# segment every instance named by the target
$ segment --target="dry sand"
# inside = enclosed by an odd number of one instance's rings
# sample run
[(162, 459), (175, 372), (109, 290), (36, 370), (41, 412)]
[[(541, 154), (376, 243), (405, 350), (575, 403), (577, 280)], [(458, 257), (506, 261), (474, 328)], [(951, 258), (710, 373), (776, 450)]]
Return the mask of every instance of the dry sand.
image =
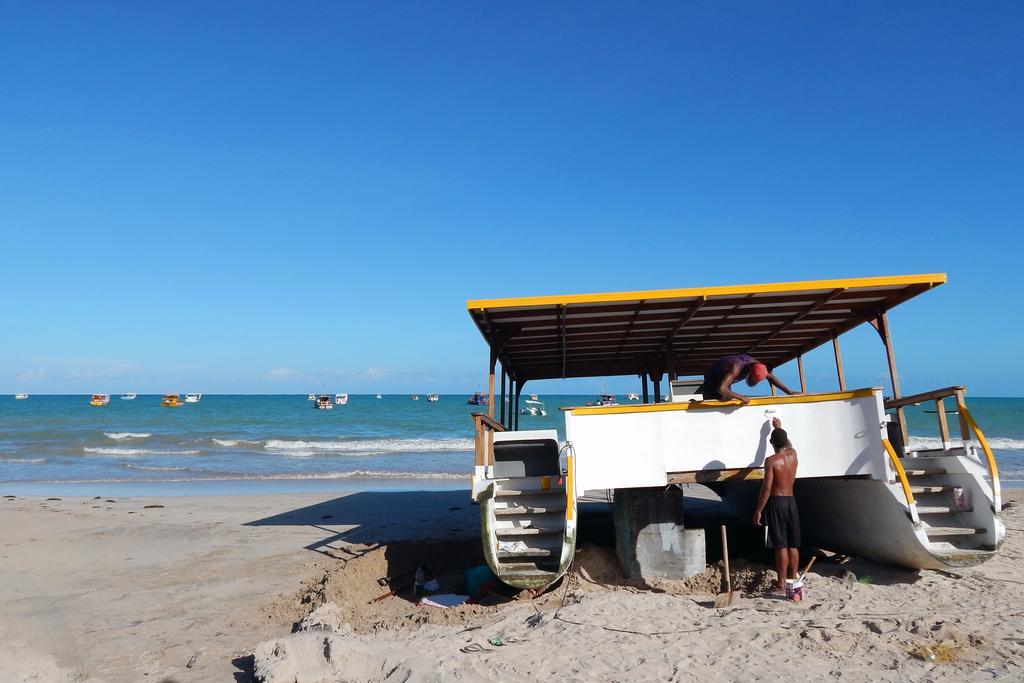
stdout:
[[(807, 580), (807, 600), (798, 604), (764, 596), (773, 576), (766, 566), (735, 560), (734, 581), (743, 595), (728, 609), (713, 608), (721, 577), (719, 564), (685, 582), (657, 582), (649, 586), (623, 580), (613, 553), (605, 547), (583, 546), (568, 580), (541, 597), (507, 595), (492, 603), (444, 610), (415, 606), (405, 585), (410, 569), (425, 561), (454, 589), (463, 568), (479, 561), (476, 511), (463, 492), (395, 493), (119, 500), (0, 499), (0, 523), (4, 528), (0, 623), (0, 681), (246, 681), (254, 672), (265, 681), (406, 680), (872, 680), (1021, 680), (1024, 676), (1024, 557), (1022, 491), (1009, 491), (1005, 520), (1010, 533), (1001, 555), (979, 567), (947, 572), (898, 570), (860, 561), (817, 563)], [(376, 579), (395, 575), (400, 594), (370, 603), (387, 591)]]

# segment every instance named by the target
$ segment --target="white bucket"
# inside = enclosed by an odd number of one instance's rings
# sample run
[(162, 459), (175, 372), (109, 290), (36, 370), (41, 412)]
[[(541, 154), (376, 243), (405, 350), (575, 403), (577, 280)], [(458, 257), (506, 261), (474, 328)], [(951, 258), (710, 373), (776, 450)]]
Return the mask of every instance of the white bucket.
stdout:
[(803, 598), (803, 583), (801, 579), (786, 579), (786, 598), (794, 601), (801, 601)]

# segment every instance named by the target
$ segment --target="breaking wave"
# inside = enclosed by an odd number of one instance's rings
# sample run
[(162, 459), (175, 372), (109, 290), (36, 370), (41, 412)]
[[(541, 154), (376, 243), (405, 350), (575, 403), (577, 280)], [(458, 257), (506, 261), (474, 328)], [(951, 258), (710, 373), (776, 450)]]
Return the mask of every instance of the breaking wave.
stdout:
[(113, 433), (104, 433), (105, 437), (118, 441), (132, 439), (142, 439), (151, 437), (152, 433), (130, 432), (115, 432)]
[(176, 467), (170, 466), (166, 467), (162, 466), (153, 466), (137, 465), (129, 463), (126, 463), (121, 466), (127, 469), (156, 472), (181, 472), (190, 471), (190, 468), (186, 467)]
[(234, 439), (224, 439), (214, 438), (210, 440), (218, 446), (227, 447), (235, 447), (239, 445), (258, 446), (262, 444), (263, 442), (256, 440)]
[(265, 442), (265, 450), (311, 454), (326, 452), (369, 453), (448, 451), (469, 451), (474, 449), (474, 442), (470, 439), (376, 439), (337, 441), (316, 441), (271, 439)]
[(201, 452), (197, 449), (189, 450), (158, 450), (139, 448), (129, 448), (85, 447), (82, 451), (88, 454), (119, 456), (163, 455), (169, 456), (186, 455), (195, 455)]
[[(1019, 439), (999, 437), (987, 438), (990, 447), (994, 450), (1024, 450), (1024, 439)], [(909, 440), (910, 441), (909, 448), (914, 449), (936, 449), (944, 447), (940, 438), (934, 437), (929, 437), (911, 436)], [(958, 445), (961, 441), (953, 437), (952, 441), (954, 445)], [(979, 442), (972, 440), (970, 444), (980, 447)]]
[(48, 462), (46, 458), (2, 458), (0, 462), (10, 463), (25, 464), (39, 464)]
[[(121, 479), (115, 478), (58, 480), (29, 482), (35, 483), (80, 484), (115, 483), (164, 482), (238, 481), (243, 480), (265, 481), (284, 480), (323, 480), (376, 479), (429, 480), (459, 481), (467, 479), (471, 475), (439, 472), (401, 472), (356, 470), (354, 471), (296, 473), (249, 474), (241, 473), (236, 474), (230, 473), (217, 474), (211, 473), (193, 477), (176, 477), (144, 479)], [(134, 467), (130, 469), (144, 469), (141, 467)]]

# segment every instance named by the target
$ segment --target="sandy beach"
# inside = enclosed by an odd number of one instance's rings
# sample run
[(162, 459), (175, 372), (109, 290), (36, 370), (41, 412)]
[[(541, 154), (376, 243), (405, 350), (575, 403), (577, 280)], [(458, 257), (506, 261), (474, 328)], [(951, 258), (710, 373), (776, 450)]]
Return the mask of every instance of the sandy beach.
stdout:
[(406, 591), (371, 604), (386, 591), (376, 581), (424, 560), (450, 577), (479, 560), (477, 509), (462, 491), (145, 498), (0, 498), (0, 522), (3, 528), (0, 634), (6, 646), (0, 659), (0, 681), (125, 681), (542, 680), (908, 680), (1019, 680), (1024, 673), (1024, 582), (1020, 570), (1023, 491), (1010, 490), (1004, 519), (1010, 531), (1000, 556), (980, 566), (956, 571), (904, 571), (861, 561), (822, 557), (807, 577), (807, 600), (799, 604), (765, 597), (772, 572), (734, 552), (733, 579), (741, 594), (730, 608), (715, 609), (714, 596), (721, 588), (720, 562), (688, 581), (644, 585), (623, 580), (611, 548), (584, 543), (569, 578), (541, 597), (507, 596), (493, 604), (441, 609), (416, 606)]

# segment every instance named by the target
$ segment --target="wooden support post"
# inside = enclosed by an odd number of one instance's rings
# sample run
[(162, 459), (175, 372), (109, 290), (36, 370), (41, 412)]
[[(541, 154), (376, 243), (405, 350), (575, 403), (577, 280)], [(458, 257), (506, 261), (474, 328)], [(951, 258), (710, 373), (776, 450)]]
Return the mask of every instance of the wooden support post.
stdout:
[(500, 417), (499, 422), (505, 426), (506, 409), (505, 397), (506, 395), (506, 381), (507, 375), (503, 364), (501, 372), (500, 397), (500, 411), (499, 413)]
[(938, 398), (935, 400), (936, 412), (939, 424), (940, 436), (944, 450), (949, 450), (950, 442), (948, 426), (943, 398)]
[(666, 357), (665, 361), (666, 365), (666, 373), (667, 381), (670, 382), (676, 378), (674, 367), (675, 367), (674, 358), (670, 350), (666, 352)]
[(970, 429), (967, 420), (962, 411), (959, 410), (959, 405), (965, 405), (965, 390), (961, 388), (956, 391), (956, 397), (958, 408), (958, 413), (961, 435), (965, 448), (970, 440)]
[(514, 400), (514, 404), (513, 408), (514, 412), (514, 429), (518, 431), (520, 418), (520, 398), (525, 380), (521, 381), (517, 381), (515, 385)]
[(662, 400), (660, 385), (662, 374), (660, 371), (656, 375), (652, 374), (651, 378), (653, 385), (653, 394), (654, 402), (659, 404)]
[(774, 384), (770, 384), (770, 391), (772, 396), (776, 396), (777, 394), (777, 390), (775, 385)]
[(649, 402), (649, 394), (648, 377), (645, 371), (641, 376), (642, 380), (642, 400), (645, 405)]
[(799, 377), (801, 389), (801, 393), (806, 394), (807, 392), (807, 387), (803, 365), (802, 359), (802, 355), (797, 357)]
[(833, 337), (833, 345), (837, 371), (839, 386), (840, 391), (846, 391), (846, 387), (841, 356), (840, 347), (838, 337)]
[[(893, 399), (901, 398), (901, 389), (895, 361), (894, 350), (886, 312), (882, 312), (878, 317), (875, 325), (885, 345), (891, 381), (893, 389)], [(896, 409), (905, 449), (908, 443), (908, 432), (905, 417), (904, 407), (900, 406)]]
[(475, 438), (475, 464), (478, 466), (482, 466), (486, 464), (485, 460), (484, 431), (482, 424), (479, 418), (474, 418)]

